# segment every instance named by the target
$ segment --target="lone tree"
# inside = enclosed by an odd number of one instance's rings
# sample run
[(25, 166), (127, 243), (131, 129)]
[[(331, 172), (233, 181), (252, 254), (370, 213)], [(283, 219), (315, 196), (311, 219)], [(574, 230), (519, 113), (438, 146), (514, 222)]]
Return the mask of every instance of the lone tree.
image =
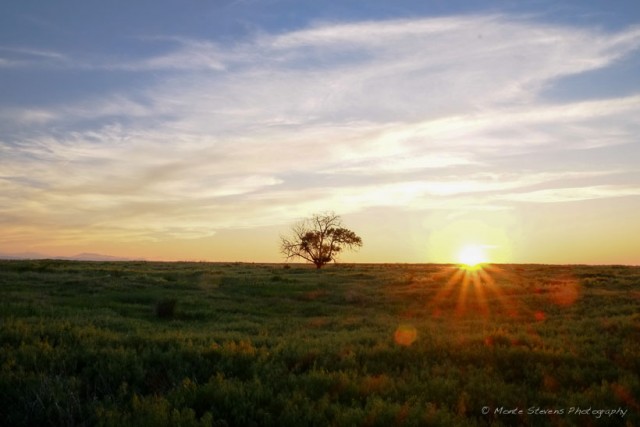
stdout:
[(362, 246), (362, 239), (352, 231), (342, 227), (342, 223), (340, 217), (332, 213), (317, 214), (296, 224), (292, 228), (292, 237), (281, 237), (281, 252), (289, 259), (298, 257), (313, 263), (319, 269), (326, 264), (334, 260), (343, 249), (354, 249)]

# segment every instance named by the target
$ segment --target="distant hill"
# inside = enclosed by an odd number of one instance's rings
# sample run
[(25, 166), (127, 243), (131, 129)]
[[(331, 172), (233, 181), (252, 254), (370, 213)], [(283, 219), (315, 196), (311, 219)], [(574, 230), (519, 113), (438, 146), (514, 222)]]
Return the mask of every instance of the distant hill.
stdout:
[(24, 252), (20, 253), (0, 253), (0, 259), (49, 259), (66, 260), (89, 261), (123, 261), (144, 260), (141, 258), (135, 258), (119, 257), (94, 253), (82, 253), (72, 256), (52, 256), (34, 252)]
[(0, 253), (0, 259), (36, 259), (51, 258), (44, 255), (38, 253), (32, 252), (25, 252), (21, 253)]
[(135, 258), (119, 257), (113, 256), (94, 253), (82, 253), (71, 257), (58, 258), (61, 259), (71, 260), (94, 261), (124, 261), (141, 260), (141, 258)]

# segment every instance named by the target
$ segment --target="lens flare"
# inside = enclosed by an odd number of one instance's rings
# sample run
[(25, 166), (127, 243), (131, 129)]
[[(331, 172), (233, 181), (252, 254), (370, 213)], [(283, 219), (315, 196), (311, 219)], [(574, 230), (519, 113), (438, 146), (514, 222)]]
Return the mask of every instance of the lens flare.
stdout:
[(412, 345), (416, 341), (417, 337), (417, 331), (415, 327), (409, 324), (401, 324), (396, 330), (394, 334), (394, 341), (399, 345), (407, 347)]

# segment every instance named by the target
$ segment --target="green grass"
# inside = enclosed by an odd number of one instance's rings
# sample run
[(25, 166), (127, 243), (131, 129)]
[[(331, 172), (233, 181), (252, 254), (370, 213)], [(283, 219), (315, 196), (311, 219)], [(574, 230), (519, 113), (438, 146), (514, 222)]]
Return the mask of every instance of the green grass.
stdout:
[[(571, 266), (503, 265), (487, 270), (477, 283), (450, 265), (332, 265), (318, 271), (312, 266), (243, 264), (130, 262), (122, 263), (47, 261), (0, 261), (0, 425), (279, 426), (359, 426), (640, 425), (640, 268), (619, 266)], [(627, 410), (625, 416), (593, 413), (598, 409), (619, 409)], [(158, 308), (173, 300), (169, 315)], [(575, 414), (576, 408), (591, 409), (589, 414)]]

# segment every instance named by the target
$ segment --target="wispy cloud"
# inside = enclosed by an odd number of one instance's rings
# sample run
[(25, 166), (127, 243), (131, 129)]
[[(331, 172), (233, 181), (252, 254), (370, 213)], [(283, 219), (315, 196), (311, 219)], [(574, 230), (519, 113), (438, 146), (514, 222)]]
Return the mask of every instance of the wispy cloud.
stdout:
[[(261, 34), (230, 45), (180, 38), (165, 38), (170, 47), (165, 53), (129, 62), (93, 61), (93, 66), (138, 73), (166, 69), (168, 74), (133, 92), (116, 89), (109, 97), (93, 97), (53, 108), (3, 108), (0, 120), (13, 130), (0, 137), (0, 213), (12, 239), (23, 239), (40, 229), (60, 229), (58, 238), (82, 238), (80, 230), (127, 239), (158, 238), (163, 235), (194, 237), (231, 227), (245, 227), (285, 222), (314, 210), (357, 211), (379, 205), (421, 209), (503, 208), (511, 203), (576, 200), (638, 194), (635, 187), (607, 186), (600, 180), (616, 172), (579, 163), (562, 172), (548, 170), (544, 164), (511, 167), (494, 163), (495, 156), (579, 150), (633, 143), (640, 131), (640, 93), (625, 97), (554, 103), (544, 99), (541, 92), (565, 77), (609, 66), (640, 47), (640, 29), (632, 28), (616, 33), (554, 25), (500, 15), (315, 25), (310, 29), (278, 34)], [(24, 52), (45, 60), (69, 61), (64, 55)]]
[(499, 197), (501, 199), (522, 202), (545, 203), (555, 203), (570, 202), (599, 199), (635, 196), (640, 196), (640, 186), (631, 187), (627, 186), (595, 185), (595, 186), (564, 188), (554, 188), (527, 192), (506, 194)]
[(17, 123), (20, 125), (26, 125), (41, 124), (53, 121), (60, 116), (54, 111), (55, 110), (42, 108), (8, 108), (0, 108), (0, 122), (11, 123)]
[(169, 43), (170, 47), (165, 53), (140, 59), (134, 58), (125, 61), (113, 59), (107, 63), (98, 61), (87, 65), (92, 67), (142, 72), (146, 71), (161, 70), (214, 70), (222, 71), (227, 67), (226, 63), (231, 60), (231, 56), (218, 44), (210, 41), (189, 39), (182, 37), (146, 37), (141, 41), (160, 41)]
[(54, 51), (14, 46), (0, 45), (0, 67), (38, 67), (67, 64), (70, 59), (67, 55)]

